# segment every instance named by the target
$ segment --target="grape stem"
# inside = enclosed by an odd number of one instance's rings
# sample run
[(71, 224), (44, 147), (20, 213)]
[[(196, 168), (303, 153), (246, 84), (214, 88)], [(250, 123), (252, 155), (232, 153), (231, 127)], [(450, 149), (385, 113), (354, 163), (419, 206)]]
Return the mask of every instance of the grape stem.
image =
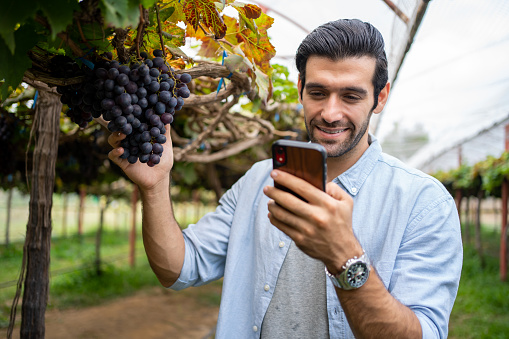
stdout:
[(159, 7), (157, 3), (155, 5), (156, 13), (158, 24), (158, 31), (160, 39), (161, 48), (163, 52), (164, 59), (166, 60), (166, 54), (164, 42), (163, 37), (161, 24), (159, 11)]

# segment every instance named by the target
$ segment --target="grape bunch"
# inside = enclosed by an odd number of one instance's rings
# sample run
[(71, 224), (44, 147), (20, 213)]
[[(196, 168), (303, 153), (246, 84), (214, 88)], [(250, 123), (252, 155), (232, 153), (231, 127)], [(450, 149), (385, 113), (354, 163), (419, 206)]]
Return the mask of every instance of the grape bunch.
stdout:
[(130, 65), (121, 65), (118, 61), (112, 60), (110, 55), (104, 55), (105, 59), (96, 63), (93, 71), (87, 69), (83, 72), (86, 79), (83, 83), (56, 88), (62, 94), (61, 101), (69, 106), (67, 114), (73, 122), (85, 128), (91, 119), (101, 117), (108, 122), (108, 130), (112, 132), (121, 132), (127, 136), (121, 144), (125, 151), (121, 157), (133, 164), (139, 161), (150, 166), (158, 165), (163, 149), (162, 145), (166, 142), (166, 125), (173, 122), (175, 112), (181, 109), (184, 104), (183, 98), (189, 97), (190, 93), (187, 85), (193, 78), (187, 73), (177, 74), (164, 62), (162, 50), (154, 50), (154, 58), (149, 58), (147, 54), (142, 51), (143, 62), (137, 62)]

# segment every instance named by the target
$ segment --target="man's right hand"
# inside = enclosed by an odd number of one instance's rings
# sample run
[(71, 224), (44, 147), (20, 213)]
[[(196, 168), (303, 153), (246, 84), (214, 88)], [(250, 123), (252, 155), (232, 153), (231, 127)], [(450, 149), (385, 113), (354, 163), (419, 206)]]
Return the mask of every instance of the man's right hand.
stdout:
[(108, 139), (109, 144), (114, 148), (109, 153), (107, 157), (120, 167), (133, 182), (138, 185), (141, 191), (149, 191), (163, 188), (167, 190), (169, 183), (169, 173), (173, 166), (173, 152), (172, 143), (170, 135), (170, 125), (166, 125), (166, 136), (167, 140), (163, 145), (163, 152), (161, 158), (160, 163), (152, 167), (138, 161), (134, 164), (131, 164), (125, 159), (120, 158), (124, 151), (120, 144), (121, 140), (125, 139), (127, 136), (119, 132), (112, 133)]

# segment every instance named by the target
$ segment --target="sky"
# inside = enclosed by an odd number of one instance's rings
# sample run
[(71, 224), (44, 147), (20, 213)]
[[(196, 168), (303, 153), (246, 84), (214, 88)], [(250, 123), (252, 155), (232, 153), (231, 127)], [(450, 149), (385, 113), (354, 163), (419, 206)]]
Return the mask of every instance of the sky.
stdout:
[[(382, 140), (391, 132), (395, 123), (404, 129), (422, 128), (428, 133), (431, 141), (439, 141), (445, 134), (461, 133), (462, 127), (477, 124), (484, 119), (494, 119), (503, 106), (509, 114), (509, 0), (431, 0), (424, 18), (391, 92), (390, 98), (380, 120), (376, 135)], [(389, 60), (393, 43), (399, 43), (397, 28), (402, 27), (399, 19), (382, 0), (315, 0), (311, 1), (293, 0), (257, 0), (248, 2), (269, 6), (268, 14), (276, 19), (269, 31), (269, 35), (277, 53), (272, 62), (282, 64), (289, 68), (292, 80), (297, 81), (297, 72), (293, 62), (294, 53), (306, 33), (299, 25), (310, 31), (323, 23), (340, 18), (357, 18), (371, 23), (380, 30), (385, 39)], [(392, 0), (405, 11), (415, 0)], [(299, 27), (281, 16), (278, 12), (298, 23)], [(411, 12), (406, 12), (407, 16), (411, 16)]]

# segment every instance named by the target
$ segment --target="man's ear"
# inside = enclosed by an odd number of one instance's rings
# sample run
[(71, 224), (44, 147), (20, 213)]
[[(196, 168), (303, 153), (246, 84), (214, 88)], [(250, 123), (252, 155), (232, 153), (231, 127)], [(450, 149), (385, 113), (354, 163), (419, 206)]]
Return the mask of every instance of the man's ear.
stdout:
[(373, 111), (373, 113), (377, 114), (381, 112), (384, 108), (387, 102), (389, 95), (391, 85), (388, 81), (387, 83), (383, 89), (381, 91), (378, 96), (378, 103), (376, 107)]
[(301, 78), (299, 73), (297, 86), (298, 92), (298, 98), (300, 103), (302, 104), (301, 89), (302, 91), (302, 83)]

